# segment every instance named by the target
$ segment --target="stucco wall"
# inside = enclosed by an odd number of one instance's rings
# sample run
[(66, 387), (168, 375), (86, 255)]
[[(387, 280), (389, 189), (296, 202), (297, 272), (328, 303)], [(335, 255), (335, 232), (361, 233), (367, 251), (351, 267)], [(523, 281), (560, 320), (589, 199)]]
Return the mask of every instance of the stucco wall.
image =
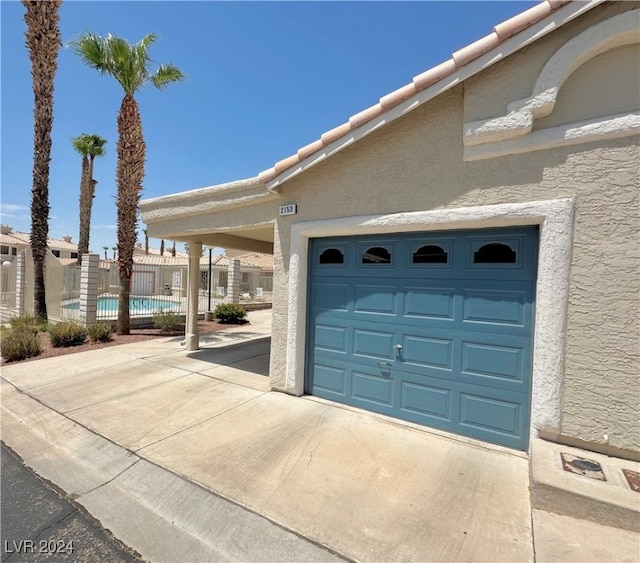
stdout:
[[(589, 22), (601, 19), (590, 14), (585, 19), (572, 23), (550, 36), (549, 45), (536, 44), (472, 80), (444, 94), (288, 182), (281, 189), (282, 202), (298, 203), (298, 215), (278, 218), (275, 232), (274, 299), (271, 382), (278, 388), (286, 389), (287, 340), (290, 336), (287, 321), (291, 224), (295, 222), (374, 214), (568, 198), (575, 198), (574, 246), (572, 254), (563, 397), (560, 428), (546, 430), (548, 434), (590, 443), (603, 449), (640, 451), (640, 430), (637, 419), (639, 358), (638, 299), (640, 248), (637, 235), (640, 218), (638, 203), (638, 137), (617, 139), (464, 163), (462, 136), (464, 121), (499, 113), (508, 102), (527, 95), (536, 74), (553, 51), (574, 34), (587, 28)], [(625, 5), (615, 4), (601, 8), (599, 14), (621, 11)]]

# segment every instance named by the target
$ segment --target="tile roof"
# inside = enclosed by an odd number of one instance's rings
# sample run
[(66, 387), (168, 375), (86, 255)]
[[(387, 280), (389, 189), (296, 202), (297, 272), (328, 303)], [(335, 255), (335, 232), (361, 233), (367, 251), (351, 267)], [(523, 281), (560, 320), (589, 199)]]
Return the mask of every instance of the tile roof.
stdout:
[(16, 236), (22, 233), (8, 233), (10, 234), (0, 233), (0, 241), (3, 245), (24, 246), (29, 244), (29, 239), (27, 234), (26, 241), (23, 236)]
[[(221, 267), (228, 267), (233, 259), (224, 255), (217, 255), (212, 258), (212, 264)], [(253, 263), (240, 257), (236, 257), (236, 259), (240, 259), (240, 265), (242, 269), (260, 269), (260, 266)], [(200, 261), (201, 265), (205, 264), (208, 265), (208, 256), (203, 256)]]
[[(160, 250), (155, 248), (149, 248), (148, 254), (145, 254), (144, 247), (135, 246), (134, 251), (134, 255), (151, 255), (160, 256)], [(171, 245), (166, 245), (164, 252), (164, 257), (172, 257), (171, 249)], [(188, 258), (188, 253), (186, 252), (178, 251), (176, 248), (176, 257)]]
[[(0, 233), (0, 243), (5, 245), (24, 246), (30, 246), (30, 233), (17, 231), (13, 231), (10, 233)], [(77, 244), (60, 239), (48, 238), (48, 247), (61, 250), (77, 251)]]
[[(188, 257), (176, 256), (177, 257), (153, 255), (135, 254), (133, 257), (133, 262), (138, 265), (159, 266), (163, 266), (188, 267)], [(232, 260), (224, 255), (217, 255), (212, 257), (212, 265), (221, 268), (227, 268)], [(249, 260), (241, 258), (241, 269), (264, 269), (258, 264), (254, 264)], [(118, 262), (111, 260), (100, 260), (100, 268), (105, 269), (109, 269), (111, 265)], [(200, 257), (200, 266), (208, 266), (209, 260), (208, 255)], [(268, 270), (273, 268), (264, 268)]]
[(166, 252), (164, 256), (160, 256), (159, 254), (151, 254), (147, 255), (141, 254), (133, 254), (133, 260), (134, 264), (157, 265), (165, 265), (186, 266), (189, 259), (182, 256), (171, 257), (170, 252), (168, 256)]
[(273, 255), (266, 254), (260, 253), (247, 253), (236, 256), (236, 258), (240, 259), (241, 263), (245, 263), (253, 265), (267, 271), (272, 271), (273, 269), (274, 260)]
[(378, 103), (350, 117), (348, 121), (326, 132), (317, 140), (299, 149), (296, 154), (287, 157), (277, 162), (273, 167), (258, 174), (258, 181), (265, 183), (270, 182), (283, 173), (337, 140), (345, 136), (425, 89), (452, 74), (515, 35), (547, 17), (566, 4), (582, 0), (544, 0), (538, 4), (495, 26), (490, 34), (453, 53), (450, 59), (414, 77), (411, 82), (382, 97)]

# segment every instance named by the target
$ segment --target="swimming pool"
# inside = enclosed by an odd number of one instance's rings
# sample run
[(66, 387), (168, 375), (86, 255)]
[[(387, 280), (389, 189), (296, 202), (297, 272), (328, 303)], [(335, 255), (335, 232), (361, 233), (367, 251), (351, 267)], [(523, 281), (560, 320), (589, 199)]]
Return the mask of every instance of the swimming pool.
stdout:
[[(172, 311), (176, 312), (180, 311), (181, 306), (179, 302), (153, 297), (130, 297), (130, 314), (152, 314), (161, 309), (164, 311)], [(118, 297), (100, 296), (97, 302), (97, 313), (117, 312), (119, 301)], [(68, 310), (79, 310), (79, 301), (75, 301), (64, 305), (64, 308)]]

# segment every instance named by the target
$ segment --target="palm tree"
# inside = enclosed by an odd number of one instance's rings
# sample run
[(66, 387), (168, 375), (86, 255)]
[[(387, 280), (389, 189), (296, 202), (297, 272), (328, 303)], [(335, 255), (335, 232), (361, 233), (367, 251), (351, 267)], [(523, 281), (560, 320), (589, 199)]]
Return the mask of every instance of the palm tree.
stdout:
[(78, 251), (78, 264), (81, 264), (82, 259), (82, 255), (88, 253), (89, 249), (90, 227), (93, 198), (95, 194), (95, 186), (97, 183), (93, 178), (93, 171), (94, 159), (105, 154), (104, 146), (107, 142), (105, 139), (97, 135), (92, 135), (84, 133), (72, 139), (73, 148), (82, 156), (82, 169), (81, 169), (79, 217), (80, 221)]
[(149, 253), (149, 242), (148, 231), (147, 229), (143, 229), (143, 231), (145, 238), (145, 255), (148, 255)]
[(108, 256), (107, 253), (109, 249), (109, 247), (107, 246), (103, 246), (105, 260), (108, 260)]
[(176, 256), (176, 245), (175, 241), (173, 241), (173, 245), (171, 251), (172, 258)]
[(47, 250), (49, 207), (48, 189), (51, 152), (51, 133), (53, 122), (53, 104), (54, 80), (57, 68), (57, 56), (60, 45), (59, 12), (61, 0), (40, 1), (36, 0), (21, 0), (26, 9), (24, 17), (27, 28), (25, 34), (31, 65), (32, 86), (34, 94), (34, 151), (31, 208), (31, 232), (30, 245), (33, 253), (34, 271), (34, 314), (42, 319), (47, 320), (44, 267)]
[(111, 248), (113, 252), (113, 260), (117, 259), (116, 258), (116, 253), (118, 248), (119, 247), (115, 246)]
[(159, 65), (155, 72), (151, 73), (149, 68), (151, 61), (148, 54), (149, 47), (156, 39), (155, 34), (149, 34), (136, 44), (110, 34), (104, 37), (89, 33), (81, 36), (71, 44), (74, 51), (87, 65), (103, 74), (112, 76), (123, 87), (124, 93), (117, 120), (118, 132), (117, 155), (117, 206), (118, 268), (120, 281), (117, 332), (121, 334), (130, 334), (130, 306), (129, 301), (136, 234), (138, 204), (142, 190), (146, 151), (139, 108), (134, 95), (146, 84), (150, 82), (159, 89), (183, 80), (184, 76), (180, 69), (170, 64)]
[(160, 251), (160, 255), (163, 256), (164, 254), (165, 248), (165, 244), (164, 239), (161, 240)]

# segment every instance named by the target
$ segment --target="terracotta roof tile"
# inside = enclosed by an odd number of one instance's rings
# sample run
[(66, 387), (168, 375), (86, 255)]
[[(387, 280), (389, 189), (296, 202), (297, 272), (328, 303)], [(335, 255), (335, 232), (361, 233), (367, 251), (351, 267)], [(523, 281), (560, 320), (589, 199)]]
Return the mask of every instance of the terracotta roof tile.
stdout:
[(378, 103), (356, 114), (349, 119), (349, 122), (351, 125), (352, 130), (378, 116), (382, 113), (382, 106)]
[(322, 140), (317, 140), (301, 148), (297, 152), (297, 154), (300, 160), (301, 160), (323, 148)]
[(300, 162), (300, 159), (297, 153), (290, 156), (280, 161), (275, 164), (275, 173), (278, 174)]
[(383, 112), (388, 110), (396, 106), (416, 93), (416, 88), (413, 82), (412, 82), (384, 96), (380, 100), (380, 105)]
[(414, 77), (413, 82), (416, 88), (416, 91), (420, 91), (439, 81), (443, 78), (453, 73), (456, 69), (456, 65), (454, 59), (450, 59)]
[(266, 183), (274, 179), (277, 175), (276, 170), (275, 172), (275, 167), (273, 167), (259, 173), (258, 176), (258, 181)]
[(562, 6), (562, 4), (554, 4), (557, 6), (554, 8), (550, 2), (546, 1), (532, 7), (525, 11), (495, 26), (494, 31), (500, 43), (505, 40), (547, 16), (555, 9)]
[(500, 42), (497, 34), (494, 32), (453, 53), (452, 58), (457, 68), (461, 67), (476, 59), (483, 54), (496, 47)]
[(324, 147), (328, 145), (339, 138), (347, 134), (351, 131), (351, 127), (348, 122), (340, 125), (326, 132), (320, 137)]
[(282, 173), (344, 136), (408, 99), (415, 94), (425, 89), (458, 70), (494, 48), (507, 39), (538, 22), (569, 2), (578, 0), (544, 0), (538, 4), (511, 18), (495, 26), (490, 34), (453, 53), (451, 58), (413, 78), (412, 82), (401, 87), (382, 97), (378, 103), (352, 116), (344, 123), (322, 134), (320, 139), (313, 142), (300, 149), (293, 155), (277, 162), (274, 167), (258, 173), (258, 181), (266, 184)]

